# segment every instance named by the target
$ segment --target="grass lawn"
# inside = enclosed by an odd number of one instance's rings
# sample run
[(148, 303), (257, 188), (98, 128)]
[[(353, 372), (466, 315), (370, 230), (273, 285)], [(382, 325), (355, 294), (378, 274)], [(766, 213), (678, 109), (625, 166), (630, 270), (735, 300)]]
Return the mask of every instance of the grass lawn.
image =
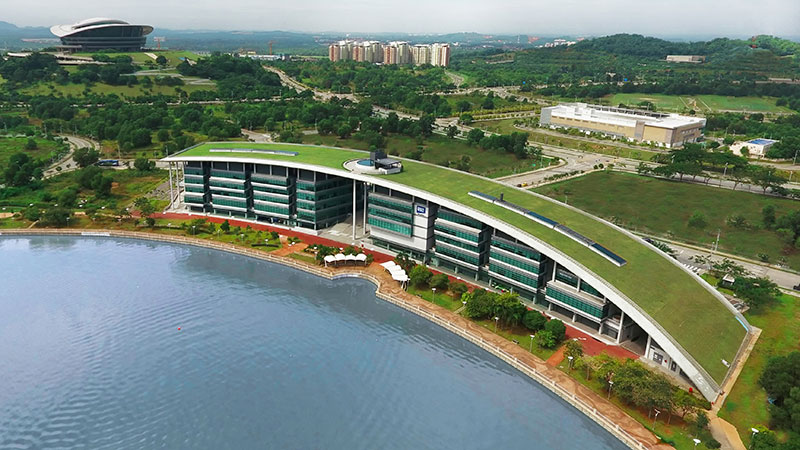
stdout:
[(418, 288), (414, 286), (409, 286), (408, 291), (410, 294), (418, 296), (429, 302), (432, 302), (449, 310), (454, 311), (462, 307), (463, 305), (460, 300), (452, 297), (449, 293), (445, 293), (440, 290), (434, 297), (432, 291), (428, 288)]
[[(438, 135), (433, 135), (423, 143), (424, 152), (422, 156), (423, 161), (439, 165), (444, 165), (449, 161), (455, 161), (460, 159), (463, 154), (471, 157), (471, 170), (480, 175), (494, 178), (535, 169), (532, 164), (539, 162), (532, 160), (520, 160), (510, 153), (483, 150), (476, 146), (470, 146), (465, 140), (453, 139)], [(308, 135), (303, 138), (306, 143), (368, 150), (369, 146), (366, 142), (353, 139), (340, 139), (335, 136)], [(400, 135), (394, 135), (388, 138), (387, 152), (404, 157), (417, 150), (418, 146), (415, 139)]]
[(316, 265), (318, 265), (314, 256), (309, 254), (300, 252), (301, 253), (292, 253), (287, 256), (291, 258), (311, 264)]
[(35, 159), (40, 158), (48, 158), (51, 154), (59, 149), (59, 144), (53, 141), (41, 138), (34, 138), (37, 144), (37, 148), (32, 150), (25, 150), (28, 141), (28, 137), (0, 137), (0, 171), (4, 170), (7, 165), (10, 158), (14, 153), (23, 152)]
[[(172, 67), (176, 66), (183, 61), (179, 58), (187, 58), (195, 61), (200, 58), (197, 54), (189, 51), (175, 50), (163, 50), (159, 51), (140, 52), (103, 52), (101, 53), (112, 58), (119, 56), (130, 56), (132, 59), (134, 64), (141, 65), (146, 65), (147, 63), (151, 63), (155, 64), (155, 60), (145, 53), (151, 53), (157, 56), (162, 55), (168, 59), (167, 65)], [(76, 56), (90, 57), (96, 53), (86, 52), (76, 53)]]
[(615, 106), (622, 103), (634, 108), (639, 102), (650, 102), (654, 104), (657, 110), (676, 111), (687, 111), (693, 109), (698, 112), (710, 112), (722, 110), (736, 110), (760, 112), (788, 112), (788, 108), (776, 106), (776, 98), (768, 97), (731, 97), (716, 95), (682, 96), (658, 94), (628, 93), (619, 93), (604, 97), (608, 104)]
[(744, 442), (748, 443), (750, 439), (750, 428), (759, 425), (768, 425), (769, 421), (768, 405), (766, 392), (758, 385), (758, 380), (769, 358), (776, 356), (782, 356), (797, 349), (800, 341), (800, 298), (784, 294), (779, 298), (779, 302), (766, 308), (762, 311), (755, 313), (747, 312), (746, 317), (751, 324), (762, 329), (762, 333), (719, 414), (723, 418), (737, 427)]
[[(783, 257), (791, 268), (800, 270), (800, 252), (794, 250), (784, 253), (785, 245), (775, 232), (761, 228), (761, 209), (768, 204), (774, 205), (779, 216), (800, 208), (800, 203), (793, 200), (763, 196), (758, 194), (664, 180), (624, 173), (608, 172), (598, 172), (574, 179), (536, 188), (535, 191), (563, 201), (566, 195), (567, 203), (616, 223), (631, 230), (653, 234), (708, 247), (716, 240), (717, 230), (721, 230), (719, 244), (720, 250), (758, 260), (758, 253), (768, 253), (771, 262)], [(740, 229), (728, 225), (726, 219), (733, 214), (742, 214), (750, 225), (750, 229)], [(704, 229), (688, 227), (688, 219), (696, 211), (704, 215), (709, 223)]]
[[(533, 347), (530, 344), (531, 339), (530, 337), (531, 331), (518, 324), (517, 326), (502, 326), (498, 327), (496, 333), (509, 341), (517, 341), (518, 345), (528, 351), (532, 350), (532, 354), (545, 361), (557, 351), (560, 345), (553, 349), (540, 348), (534, 341)], [(495, 332), (495, 321), (490, 319), (476, 321), (477, 324), (493, 332)]]
[[(722, 381), (728, 369), (718, 361), (734, 357), (746, 331), (721, 302), (702, 285), (694, 281), (687, 272), (669, 262), (658, 252), (590, 217), (571, 210), (558, 203), (509, 186), (462, 172), (403, 159), (403, 172), (386, 176), (364, 176), (372, 182), (392, 188), (413, 187), (430, 193), (430, 199), (446, 198), (462, 205), (479, 218), (492, 217), (517, 230), (528, 239), (537, 238), (546, 242), (565, 255), (575, 259), (588, 269), (615, 287), (639, 306), (664, 328), (714, 379)], [(295, 151), (293, 155), (229, 152), (225, 157), (248, 158), (264, 162), (308, 164), (343, 172), (343, 163), (347, 160), (366, 157), (366, 153), (353, 150), (279, 144), (230, 143), (200, 145), (170, 158), (174, 160), (196, 157), (203, 159), (219, 155), (208, 151), (213, 148), (251, 148)], [(506, 200), (563, 224), (610, 249), (628, 262), (622, 267), (613, 264), (581, 243), (513, 211), (469, 195), (471, 189), (498, 197), (503, 194)], [(706, 327), (709, 320), (715, 321), (716, 327)], [(716, 342), (712, 347), (707, 342)]]

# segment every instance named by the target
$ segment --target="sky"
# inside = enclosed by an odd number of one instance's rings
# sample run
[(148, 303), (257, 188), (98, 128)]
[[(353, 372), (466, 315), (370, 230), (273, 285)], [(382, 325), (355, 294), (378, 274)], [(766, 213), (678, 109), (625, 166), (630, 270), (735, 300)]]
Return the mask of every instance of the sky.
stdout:
[(594, 36), (625, 32), (659, 36), (719, 36), (744, 37), (759, 34), (768, 34), (787, 37), (800, 36), (800, 0), (509, 0), (188, 0), (36, 0), (32, 1), (0, 0), (0, 19), (21, 26), (49, 26), (54, 24), (71, 23), (90, 17), (110, 17), (152, 25), (157, 28), (270, 31), (275, 30), (313, 32), (333, 31), (346, 33), (373, 32), (446, 33), (467, 31), (489, 34), (523, 34), (535, 36)]

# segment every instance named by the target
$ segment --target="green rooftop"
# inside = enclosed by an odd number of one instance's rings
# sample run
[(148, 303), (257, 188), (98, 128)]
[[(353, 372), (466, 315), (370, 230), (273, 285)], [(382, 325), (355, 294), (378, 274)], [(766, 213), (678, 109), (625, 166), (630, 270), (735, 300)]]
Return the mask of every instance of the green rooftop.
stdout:
[[(746, 334), (744, 327), (724, 304), (689, 274), (646, 246), (596, 219), (534, 194), (473, 175), (413, 161), (403, 160), (403, 173), (372, 177), (383, 178), (444, 197), (495, 217), (548, 243), (579, 262), (594, 273), (616, 287), (656, 321), (720, 384), (729, 370), (720, 360), (733, 361)], [(238, 143), (203, 143), (172, 157), (195, 157), (250, 158), (259, 160), (295, 162), (344, 170), (343, 163), (348, 160), (365, 157), (364, 151), (304, 145)], [(628, 261), (620, 268), (580, 243), (519, 214), (468, 195), (471, 189), (499, 197), (502, 192), (505, 200), (531, 210), (563, 224), (591, 239)], [(239, 148), (294, 151), (296, 156), (243, 152), (209, 152), (213, 148)]]

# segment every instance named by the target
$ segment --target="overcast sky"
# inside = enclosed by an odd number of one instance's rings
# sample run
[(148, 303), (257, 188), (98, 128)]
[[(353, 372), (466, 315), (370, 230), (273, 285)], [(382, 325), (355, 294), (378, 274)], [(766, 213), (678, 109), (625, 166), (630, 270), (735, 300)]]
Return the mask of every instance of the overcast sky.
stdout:
[(472, 0), (123, 0), (32, 0), (0, 0), (0, 19), (21, 26), (40, 26), (74, 22), (89, 17), (111, 17), (173, 29), (266, 30), (304, 31), (444, 33), (464, 31), (501, 34), (558, 35), (599, 35), (625, 32), (664, 36), (748, 36), (758, 34), (785, 36), (800, 36), (800, 0)]

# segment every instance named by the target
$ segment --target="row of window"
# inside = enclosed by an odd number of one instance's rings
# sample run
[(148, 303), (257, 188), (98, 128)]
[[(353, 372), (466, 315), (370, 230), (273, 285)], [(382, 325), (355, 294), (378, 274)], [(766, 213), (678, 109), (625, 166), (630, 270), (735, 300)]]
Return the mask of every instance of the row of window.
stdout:
[(480, 252), (482, 249), (477, 245), (472, 245), (459, 240), (453, 239), (441, 234), (437, 234), (435, 237), (437, 243), (442, 242), (462, 248), (474, 252)]
[(197, 175), (204, 175), (204, 171), (202, 168), (198, 168), (190, 167), (186, 166), (185, 168), (184, 166), (184, 174)]
[(539, 268), (536, 264), (528, 263), (519, 260), (497, 251), (490, 250), (490, 257), (496, 260), (501, 261), (508, 264), (526, 271), (538, 274), (539, 272)]
[(282, 186), (287, 186), (290, 184), (290, 180), (287, 178), (275, 178), (264, 176), (260, 176), (256, 174), (251, 174), (251, 181), (259, 183), (266, 184)]
[(258, 192), (253, 192), (253, 200), (260, 200), (272, 202), (276, 203), (289, 204), (290, 202), (289, 197), (276, 196)]
[(498, 247), (518, 255), (538, 261), (541, 261), (541, 254), (532, 248), (519, 244), (515, 244), (500, 238), (493, 237), (491, 242), (493, 247)]
[(369, 225), (390, 231), (408, 236), (412, 236), (412, 228), (410, 225), (406, 225), (387, 220), (377, 217), (373, 216), (369, 216), (368, 221)]
[(240, 183), (229, 182), (217, 180), (210, 180), (209, 185), (211, 186), (222, 187), (232, 189), (238, 189), (242, 190), (246, 187)]
[(381, 206), (395, 210), (404, 212), (409, 213), (413, 213), (413, 205), (408, 204), (393, 200), (386, 197), (374, 195), (370, 195), (368, 199), (370, 205), (374, 204), (375, 205)]
[(349, 180), (341, 178), (335, 178), (333, 179), (323, 180), (316, 182), (303, 181), (299, 180), (296, 182), (297, 189), (309, 191), (318, 191), (327, 189), (332, 188), (338, 186), (346, 186), (352, 184)]
[(251, 183), (251, 185), (254, 191), (283, 194), (290, 194), (291, 192), (290, 187), (286, 187), (280, 186), (275, 185), (274, 187), (259, 186)]
[(202, 197), (185, 197), (184, 201), (185, 203), (198, 204), (204, 204), (205, 202), (204, 198)]
[(303, 220), (311, 222), (319, 222), (327, 219), (339, 217), (347, 214), (349, 208), (346, 206), (342, 208), (335, 208), (322, 212), (305, 211), (305, 210), (302, 211), (298, 209), (297, 213), (297, 217), (299, 220)]
[(538, 285), (538, 277), (534, 276), (527, 276), (511, 270), (498, 264), (490, 262), (489, 270), (505, 277), (519, 282), (536, 289)]
[(201, 177), (193, 177), (189, 176), (184, 178), (184, 181), (186, 185), (192, 184), (199, 185), (203, 185), (205, 184), (205, 180)]
[(443, 233), (449, 234), (460, 238), (474, 242), (480, 242), (480, 236), (478, 232), (472, 233), (446, 226), (441, 222), (437, 220), (434, 225), (434, 229), (439, 231)]
[(562, 303), (601, 319), (605, 316), (605, 312), (606, 308), (601, 308), (577, 299), (550, 286), (547, 286), (546, 291), (547, 296)]
[(212, 193), (212, 198), (225, 197), (247, 198), (246, 194), (243, 192), (215, 191), (212, 186), (211, 194)]
[(370, 216), (375, 216), (393, 220), (404, 223), (404, 224), (413, 225), (413, 220), (411, 216), (402, 213), (398, 213), (393, 211), (380, 208), (376, 208), (371, 205), (368, 208)]
[(257, 212), (271, 213), (275, 213), (285, 215), (290, 215), (289, 207), (283, 207), (276, 205), (253, 204), (253, 210)]
[(569, 285), (578, 288), (578, 281), (579, 281), (578, 277), (565, 269), (558, 267), (555, 272), (555, 279)]
[(243, 208), (247, 208), (247, 200), (238, 200), (230, 198), (220, 197), (214, 197), (211, 202), (216, 205), (225, 206), (229, 206)]
[(200, 185), (191, 184), (187, 184), (184, 189), (188, 192), (193, 192), (204, 193), (206, 189), (205, 188), (204, 186)]
[(471, 227), (471, 228), (482, 229), (483, 225), (480, 221), (464, 216), (460, 214), (441, 209), (440, 209), (438, 213), (437, 217), (441, 219)]
[(436, 253), (446, 255), (461, 261), (467, 262), (473, 265), (480, 265), (480, 261), (478, 257), (467, 253), (458, 251), (452, 248), (442, 246), (442, 247), (436, 246)]
[(216, 170), (211, 170), (211, 176), (216, 177), (230, 178), (244, 180), (246, 177), (245, 173), (241, 172), (232, 172)]

